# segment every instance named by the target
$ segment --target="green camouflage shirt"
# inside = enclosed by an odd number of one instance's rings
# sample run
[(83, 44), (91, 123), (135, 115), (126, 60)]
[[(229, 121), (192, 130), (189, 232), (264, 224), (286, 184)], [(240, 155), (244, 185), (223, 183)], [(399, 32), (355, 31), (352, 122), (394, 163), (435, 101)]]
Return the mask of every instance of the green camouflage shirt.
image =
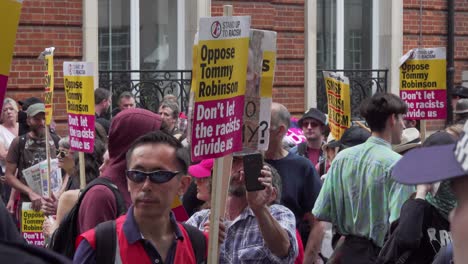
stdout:
[(382, 247), (385, 235), (391, 222), (399, 218), (400, 210), (403, 204), (415, 190), (413, 186), (405, 186), (394, 181), (391, 177), (391, 168), (402, 156), (392, 150), (391, 146), (387, 141), (376, 137), (370, 137), (365, 143), (342, 151), (337, 155), (330, 168), (312, 212), (318, 219), (333, 223), (339, 233), (343, 235), (352, 235), (367, 238), (373, 241), (377, 246)]

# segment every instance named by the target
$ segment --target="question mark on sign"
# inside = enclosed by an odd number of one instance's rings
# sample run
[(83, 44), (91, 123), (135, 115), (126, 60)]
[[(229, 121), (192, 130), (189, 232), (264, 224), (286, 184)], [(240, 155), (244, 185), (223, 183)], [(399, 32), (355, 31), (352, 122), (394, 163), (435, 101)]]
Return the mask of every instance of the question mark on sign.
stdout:
[(269, 126), (267, 122), (265, 121), (261, 121), (259, 125), (260, 133), (261, 138), (259, 142), (261, 143), (259, 144), (264, 144), (265, 142), (265, 133)]

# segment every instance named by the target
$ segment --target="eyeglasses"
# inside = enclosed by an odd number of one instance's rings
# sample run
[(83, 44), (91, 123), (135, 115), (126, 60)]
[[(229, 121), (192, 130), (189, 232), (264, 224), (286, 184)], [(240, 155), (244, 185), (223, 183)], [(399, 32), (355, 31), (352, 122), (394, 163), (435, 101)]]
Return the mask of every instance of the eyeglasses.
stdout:
[(56, 154), (57, 158), (62, 158), (62, 159), (66, 157), (67, 155), (68, 157), (69, 152), (65, 150), (57, 150)]
[(178, 174), (181, 172), (177, 171), (173, 172), (171, 171), (159, 170), (151, 172), (144, 172), (136, 170), (127, 170), (126, 173), (127, 178), (136, 183), (142, 183), (147, 180), (145, 179), (148, 177), (152, 183), (160, 184), (165, 183), (169, 181)]
[(316, 122), (310, 121), (309, 122), (305, 121), (303, 122), (302, 123), (302, 127), (307, 127), (305, 128), (309, 127), (309, 125), (314, 128), (315, 127), (321, 126), (320, 125), (320, 124)]

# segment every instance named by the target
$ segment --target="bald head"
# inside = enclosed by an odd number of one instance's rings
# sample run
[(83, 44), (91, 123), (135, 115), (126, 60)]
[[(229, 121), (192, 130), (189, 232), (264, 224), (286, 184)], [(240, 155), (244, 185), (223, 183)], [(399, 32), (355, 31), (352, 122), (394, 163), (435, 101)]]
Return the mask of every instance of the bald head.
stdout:
[(285, 106), (279, 103), (273, 102), (271, 108), (271, 128), (274, 129), (278, 128), (278, 127), (283, 125), (286, 129), (287, 130), (290, 126), (290, 119), (291, 117), (289, 112)]

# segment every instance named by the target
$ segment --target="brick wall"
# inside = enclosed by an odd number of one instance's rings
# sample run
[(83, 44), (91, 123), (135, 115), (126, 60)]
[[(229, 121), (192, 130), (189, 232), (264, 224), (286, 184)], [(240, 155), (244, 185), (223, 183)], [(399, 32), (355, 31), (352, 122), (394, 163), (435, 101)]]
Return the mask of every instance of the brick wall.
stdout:
[[(56, 46), (55, 59), (55, 79), (54, 114), (61, 135), (66, 134), (66, 115), (62, 76), (62, 62), (68, 60), (82, 60), (82, 0), (57, 0), (53, 1), (39, 0), (24, 0), (23, 5), (8, 86), (7, 95), (17, 100), (23, 98), (31, 96), (42, 97), (43, 85), (42, 62), (36, 58), (45, 47)], [(228, 1), (212, 0), (212, 16), (222, 15), (222, 5), (227, 4), (234, 4), (234, 15), (252, 15), (252, 28), (271, 30), (278, 32), (278, 54), (273, 95), (275, 101), (285, 104), (292, 113), (297, 115), (304, 112), (304, 0), (284, 0)], [(423, 47), (446, 46), (446, 29), (447, 5), (446, 0), (424, 0), (423, 5)], [(456, 9), (455, 26), (455, 84), (461, 83), (461, 74), (462, 70), (468, 69), (468, 27), (465, 21), (468, 19), (468, 3), (463, 0), (457, 0), (455, 5)], [(404, 52), (418, 46), (419, 30), (419, 8), (420, 0), (404, 0), (403, 24), (404, 30)], [(434, 130), (443, 126), (444, 121), (429, 122), (429, 129)]]
[[(426, 0), (422, 2), (422, 43), (421, 47), (447, 47), (447, 0)], [(464, 0), (455, 0), (455, 45), (454, 49), (455, 71), (454, 80), (455, 84), (461, 84), (461, 76), (463, 70), (468, 70), (468, 26), (466, 22), (468, 18), (468, 3)], [(403, 48), (404, 53), (413, 48), (418, 47), (420, 31), (419, 29), (420, 13), (420, 0), (405, 0), (404, 4), (403, 25), (404, 29)], [(427, 125), (428, 130), (437, 130), (445, 126), (445, 120), (427, 121)]]
[(54, 118), (57, 123), (57, 129), (59, 134), (63, 135), (67, 134), (65, 97), (63, 88), (62, 69), (63, 61), (78, 60), (82, 60), (82, 0), (56, 0), (52, 1), (42, 0), (24, 0), (17, 34), (13, 59), (11, 67), (7, 90), (7, 96), (17, 100), (33, 96), (43, 98), (44, 85), (43, 62), (37, 59), (38, 55), (47, 47), (55, 46), (54, 67), (55, 82), (54, 105)]
[(304, 0), (274, 0), (252, 1), (224, 1), (212, 0), (212, 16), (218, 16), (222, 15), (224, 4), (233, 4), (233, 15), (250, 15), (252, 18), (252, 28), (267, 30), (272, 30), (277, 32), (277, 65), (275, 75), (273, 94), (273, 100), (283, 104), (287, 107), (292, 114), (302, 114), (305, 108), (304, 99), (304, 27), (305, 23), (304, 16)]

